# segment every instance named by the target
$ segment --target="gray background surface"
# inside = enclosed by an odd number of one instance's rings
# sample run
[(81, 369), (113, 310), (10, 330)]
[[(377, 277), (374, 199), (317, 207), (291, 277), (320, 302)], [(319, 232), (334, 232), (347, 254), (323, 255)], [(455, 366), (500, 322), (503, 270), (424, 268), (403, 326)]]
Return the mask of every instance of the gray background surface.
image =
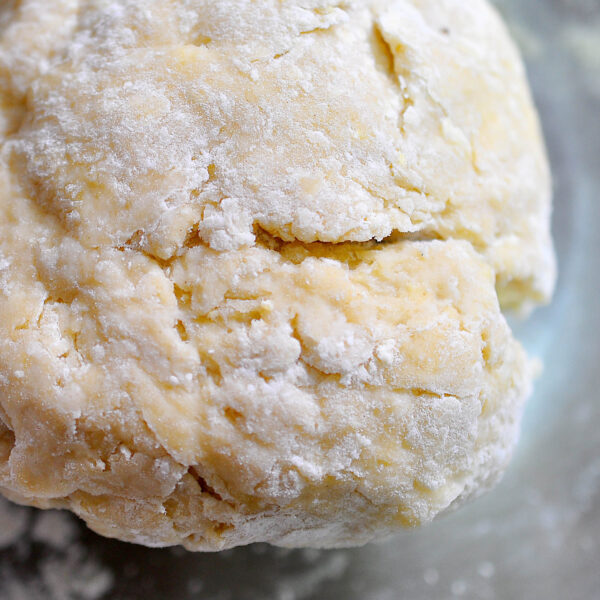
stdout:
[[(80, 526), (78, 543), (85, 548), (85, 555), (114, 575), (114, 585), (106, 597), (115, 599), (292, 600), (441, 600), (450, 598), (520, 600), (600, 600), (600, 94), (600, 0), (498, 0), (498, 4), (523, 49), (543, 123), (553, 165), (556, 195), (554, 225), (560, 264), (560, 278), (555, 302), (525, 323), (512, 323), (529, 350), (543, 359), (546, 369), (526, 410), (521, 444), (506, 478), (493, 493), (422, 530), (404, 533), (391, 541), (354, 550), (334, 551), (288, 551), (261, 545), (210, 555), (190, 554), (180, 549), (150, 550), (100, 538)], [(0, 551), (0, 600), (17, 598), (3, 583), (2, 572), (27, 583), (44, 565), (43, 548), (25, 539), (17, 548)], [(42, 586), (29, 596), (59, 600), (57, 593)], [(72, 590), (59, 599), (85, 598), (85, 591)]]

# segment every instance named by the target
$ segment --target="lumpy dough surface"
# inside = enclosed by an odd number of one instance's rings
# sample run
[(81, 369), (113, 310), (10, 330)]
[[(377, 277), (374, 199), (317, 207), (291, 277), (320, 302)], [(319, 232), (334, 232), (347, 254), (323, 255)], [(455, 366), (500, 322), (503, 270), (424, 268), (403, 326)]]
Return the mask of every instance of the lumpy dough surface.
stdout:
[(331, 547), (359, 544), (426, 521), (491, 487), (505, 469), (517, 436), (522, 405), (531, 390), (533, 366), (509, 329), (499, 306), (524, 310), (551, 297), (555, 275), (550, 233), (550, 179), (537, 119), (519, 57), (495, 12), (482, 0), (221, 0), (9, 0), (0, 6), (0, 491), (15, 501), (38, 506), (70, 508), (103, 535), (155, 546), (181, 544), (191, 549), (216, 550), (261, 540), (281, 545)]

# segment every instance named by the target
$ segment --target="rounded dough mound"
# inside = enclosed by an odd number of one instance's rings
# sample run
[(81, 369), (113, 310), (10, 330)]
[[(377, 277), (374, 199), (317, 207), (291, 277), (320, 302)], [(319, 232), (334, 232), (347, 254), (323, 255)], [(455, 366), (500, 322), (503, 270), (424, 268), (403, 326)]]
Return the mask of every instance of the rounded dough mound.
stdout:
[(150, 545), (182, 544), (191, 549), (215, 550), (260, 540), (288, 546), (338, 546), (358, 544), (425, 521), (493, 485), (506, 465), (517, 435), (521, 406), (531, 389), (532, 366), (506, 324), (498, 303), (519, 309), (549, 299), (554, 283), (554, 261), (549, 233), (550, 189), (548, 169), (521, 63), (497, 16), (485, 2), (453, 0), (222, 0), (12, 0), (0, 6), (0, 489), (13, 500), (38, 506), (70, 508), (101, 534)]

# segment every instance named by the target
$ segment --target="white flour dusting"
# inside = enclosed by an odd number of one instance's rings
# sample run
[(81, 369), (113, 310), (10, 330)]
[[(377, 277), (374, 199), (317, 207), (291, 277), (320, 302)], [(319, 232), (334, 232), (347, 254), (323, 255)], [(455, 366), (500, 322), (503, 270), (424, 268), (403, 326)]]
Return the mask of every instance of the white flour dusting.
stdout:
[(600, 15), (588, 22), (572, 24), (564, 28), (562, 35), (564, 45), (571, 53), (581, 66), (585, 74), (584, 80), (586, 81), (591, 92), (600, 97)]
[(77, 533), (77, 529), (71, 516), (66, 513), (58, 511), (47, 511), (38, 514), (30, 534), (33, 541), (46, 544), (52, 548), (60, 550), (66, 550), (73, 540)]
[(19, 507), (12, 505), (0, 497), (0, 550), (4, 550), (19, 541), (26, 531), (28, 522), (27, 511)]
[[(70, 514), (57, 511), (36, 511), (11, 504), (0, 496), (0, 600), (99, 600), (108, 596), (113, 586), (114, 578), (111, 572), (90, 555), (84, 544), (78, 540), (78, 529), (75, 518)], [(18, 557), (14, 562), (10, 557)]]

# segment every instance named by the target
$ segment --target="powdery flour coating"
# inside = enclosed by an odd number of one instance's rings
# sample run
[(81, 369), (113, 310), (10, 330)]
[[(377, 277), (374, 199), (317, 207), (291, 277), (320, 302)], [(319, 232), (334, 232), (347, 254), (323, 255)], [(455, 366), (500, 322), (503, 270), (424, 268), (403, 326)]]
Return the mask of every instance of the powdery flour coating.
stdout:
[(554, 282), (554, 261), (549, 233), (550, 189), (547, 165), (521, 62), (495, 12), (481, 0), (302, 0), (11, 0), (0, 6), (0, 490), (9, 498), (33, 506), (70, 508), (101, 534), (151, 545), (182, 544), (191, 549), (214, 550), (261, 540), (288, 546), (340, 546), (358, 544), (428, 520), (494, 484), (506, 465), (517, 435), (521, 406), (531, 388), (532, 366), (502, 317), (500, 306), (523, 308), (549, 299)]

